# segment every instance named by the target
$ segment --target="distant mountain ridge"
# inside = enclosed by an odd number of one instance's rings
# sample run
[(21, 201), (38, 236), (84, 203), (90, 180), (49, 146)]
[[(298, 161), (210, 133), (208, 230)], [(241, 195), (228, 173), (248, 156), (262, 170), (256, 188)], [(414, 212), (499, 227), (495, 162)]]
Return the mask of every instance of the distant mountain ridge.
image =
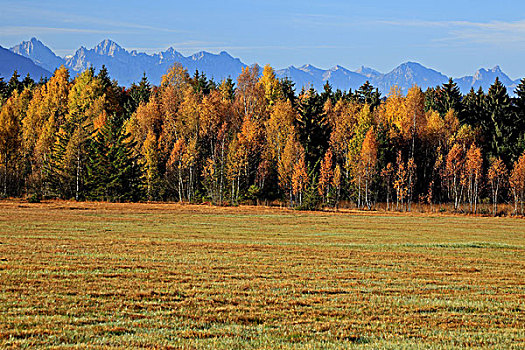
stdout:
[(4, 77), (4, 81), (8, 81), (16, 70), (22, 80), (28, 73), (34, 80), (38, 80), (42, 77), (49, 77), (53, 74), (49, 71), (36, 64), (30, 59), (17, 54), (7, 49), (0, 46), (0, 77)]
[(11, 48), (10, 50), (15, 53), (30, 59), (36, 64), (47, 70), (51, 72), (65, 63), (64, 59), (54, 54), (51, 49), (50, 49), (37, 39), (33, 37), (29, 41), (25, 41)]
[(239, 59), (234, 58), (224, 51), (218, 54), (213, 54), (203, 51), (188, 57), (184, 56), (171, 47), (165, 51), (151, 55), (134, 51), (128, 51), (120, 46), (116, 42), (106, 39), (90, 50), (82, 45), (72, 56), (61, 58), (55, 55), (52, 51), (35, 37), (11, 48), (12, 52), (33, 60), (34, 63), (51, 71), (63, 65), (75, 73), (79, 73), (90, 67), (98, 70), (105, 64), (111, 77), (119, 81), (121, 85), (129, 86), (134, 82), (138, 82), (145, 72), (151, 82), (156, 85), (160, 84), (161, 78), (175, 62), (181, 63), (191, 74), (196, 70), (205, 72), (208, 77), (218, 81), (230, 77), (234, 79), (238, 76), (245, 65)]
[[(139, 81), (145, 72), (152, 84), (159, 85), (162, 76), (175, 62), (179, 62), (191, 75), (196, 70), (203, 72), (210, 78), (219, 81), (226, 78), (236, 79), (246, 64), (224, 51), (214, 54), (202, 51), (186, 57), (171, 47), (159, 53), (149, 54), (127, 50), (107, 38), (92, 49), (81, 47), (72, 55), (62, 59), (35, 37), (11, 48), (12, 53), (31, 59), (35, 65), (43, 68), (48, 74), (63, 64), (74, 73), (78, 73), (90, 67), (98, 70), (105, 64), (111, 77), (117, 80), (121, 85), (128, 86)], [(296, 90), (311, 86), (320, 91), (328, 80), (333, 89), (357, 89), (367, 80), (384, 94), (388, 94), (392, 86), (397, 85), (405, 94), (415, 83), (424, 90), (447, 82), (449, 78), (441, 73), (415, 62), (405, 62), (386, 74), (365, 66), (353, 71), (337, 65), (329, 69), (321, 69), (308, 64), (298, 67), (291, 66), (275, 71), (279, 78), (287, 77), (296, 84)], [(463, 94), (467, 93), (472, 88), (477, 89), (481, 87), (486, 91), (494, 82), (496, 76), (506, 86), (511, 94), (514, 88), (519, 84), (519, 80), (513, 81), (497, 66), (491, 69), (480, 69), (473, 75), (454, 79)], [(10, 76), (9, 69), (0, 65), (0, 70), (5, 78)], [(35, 70), (33, 78), (41, 78)]]

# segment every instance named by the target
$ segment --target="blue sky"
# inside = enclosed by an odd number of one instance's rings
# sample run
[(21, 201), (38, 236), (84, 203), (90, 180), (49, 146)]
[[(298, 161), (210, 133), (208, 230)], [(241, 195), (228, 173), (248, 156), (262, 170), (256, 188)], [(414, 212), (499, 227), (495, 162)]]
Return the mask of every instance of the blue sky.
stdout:
[(353, 70), (364, 64), (385, 72), (406, 61), (416, 61), (449, 75), (456, 77), (474, 73), (478, 68), (499, 65), (513, 79), (525, 76), (525, 2), (508, 0), (488, 1), (484, 0), (398, 1), (306, 1), (263, 1), (217, 1), (111, 0), (73, 1), (56, 0), (44, 1), (0, 0), (0, 46), (9, 47), (35, 36), (60, 55), (71, 54), (82, 45), (89, 48), (108, 37), (126, 48), (149, 52), (157, 52), (171, 46), (186, 55), (203, 50), (214, 52), (225, 50), (246, 63), (270, 64), (276, 68), (309, 63), (325, 69), (338, 64)]

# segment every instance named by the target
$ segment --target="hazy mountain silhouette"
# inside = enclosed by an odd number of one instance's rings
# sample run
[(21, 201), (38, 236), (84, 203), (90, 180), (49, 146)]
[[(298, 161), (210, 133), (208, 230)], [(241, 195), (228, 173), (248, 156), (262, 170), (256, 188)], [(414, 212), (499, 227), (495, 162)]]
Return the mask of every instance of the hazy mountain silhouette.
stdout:
[[(229, 77), (236, 79), (246, 64), (224, 51), (218, 54), (202, 51), (186, 57), (171, 47), (161, 53), (149, 54), (126, 50), (113, 41), (106, 39), (90, 50), (82, 46), (72, 55), (65, 58), (60, 57), (36, 38), (33, 38), (9, 49), (17, 56), (6, 57), (0, 64), (0, 71), (4, 77), (9, 77), (14, 69), (18, 69), (21, 75), (28, 70), (35, 79), (48, 74), (63, 64), (72, 71), (73, 75), (90, 67), (98, 70), (105, 64), (111, 77), (117, 80), (121, 85), (128, 86), (140, 80), (145, 72), (152, 84), (159, 84), (162, 76), (175, 62), (182, 64), (192, 76), (196, 69), (218, 82)], [(368, 67), (362, 66), (354, 72), (338, 65), (326, 70), (308, 64), (298, 67), (290, 66), (284, 69), (276, 70), (276, 75), (281, 78), (287, 77), (295, 82), (296, 90), (312, 86), (320, 92), (327, 81), (331, 84), (332, 88), (344, 90), (357, 89), (367, 80), (384, 94), (388, 94), (392, 86), (397, 85), (405, 94), (415, 83), (424, 90), (448, 82), (448, 77), (437, 71), (415, 62), (405, 62), (386, 74)], [(511, 79), (497, 66), (491, 69), (480, 69), (472, 76), (467, 76), (454, 79), (463, 93), (467, 93), (472, 87), (487, 90), (497, 77), (511, 92), (519, 82)], [(21, 56), (31, 59), (34, 63), (31, 69), (29, 62), (14, 58)], [(39, 66), (45, 70), (38, 70)]]

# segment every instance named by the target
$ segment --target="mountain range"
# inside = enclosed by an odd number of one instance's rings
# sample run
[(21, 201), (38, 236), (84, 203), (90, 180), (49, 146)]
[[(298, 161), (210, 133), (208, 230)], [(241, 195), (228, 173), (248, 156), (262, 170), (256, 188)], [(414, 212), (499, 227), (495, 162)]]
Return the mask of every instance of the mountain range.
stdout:
[(49, 71), (35, 64), (31, 59), (24, 57), (12, 52), (11, 51), (0, 46), (0, 77), (2, 77), (7, 81), (12, 75), (15, 69), (22, 79), (28, 74), (34, 79), (38, 80), (42, 77), (48, 77), (52, 75)]
[[(145, 72), (151, 83), (159, 85), (162, 76), (174, 62), (180, 62), (192, 75), (195, 69), (205, 73), (207, 77), (218, 81), (230, 77), (235, 80), (246, 64), (224, 51), (217, 54), (202, 51), (186, 57), (171, 47), (165, 51), (153, 54), (148, 54), (135, 51), (128, 51), (109, 39), (104, 40), (92, 49), (81, 47), (72, 56), (60, 57), (35, 37), (12, 47), (9, 51), (0, 47), (0, 75), (8, 79), (16, 68), (21, 76), (28, 73), (35, 79), (45, 76), (49, 77), (54, 70), (64, 64), (74, 75), (92, 66), (97, 70), (105, 64), (111, 77), (117, 80), (121, 85), (128, 86), (140, 80)], [(288, 77), (296, 84), (296, 89), (312, 86), (319, 91), (323, 89), (324, 84), (328, 81), (334, 89), (346, 90), (359, 88), (367, 80), (384, 94), (387, 94), (393, 85), (397, 85), (405, 94), (415, 83), (424, 90), (447, 82), (449, 78), (441, 73), (415, 62), (405, 62), (386, 74), (364, 66), (352, 71), (338, 65), (326, 70), (307, 64), (300, 67), (290, 66), (284, 69), (276, 70), (276, 75), (280, 78)], [(513, 81), (497, 66), (491, 69), (480, 69), (472, 76), (454, 78), (462, 93), (466, 93), (472, 88), (477, 89), (481, 87), (486, 91), (498, 76), (511, 94), (520, 80)]]

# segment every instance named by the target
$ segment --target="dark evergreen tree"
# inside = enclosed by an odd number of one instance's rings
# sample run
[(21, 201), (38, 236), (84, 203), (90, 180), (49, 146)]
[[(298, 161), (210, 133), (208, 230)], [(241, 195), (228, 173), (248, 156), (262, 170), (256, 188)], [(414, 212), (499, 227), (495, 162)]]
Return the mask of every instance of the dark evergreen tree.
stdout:
[(3, 99), (7, 99), (9, 95), (9, 88), (7, 83), (5, 82), (3, 77), (0, 77), (0, 101)]
[(35, 81), (30, 77), (29, 72), (24, 79), (23, 79), (21, 83), (22, 89), (28, 88), (31, 89), (34, 85), (35, 87)]
[(438, 104), (437, 100), (438, 98), (437, 94), (438, 86), (437, 88), (429, 87), (425, 92), (425, 111), (427, 112), (430, 110), (438, 111)]
[(462, 101), (461, 114), (465, 123), (474, 127), (481, 127), (482, 124), (487, 129), (488, 119), (485, 112), (485, 94), (480, 86), (477, 92), (472, 87), (468, 94), (466, 94)]
[(516, 87), (515, 91), (516, 97), (513, 101), (514, 109), (514, 128), (516, 133), (515, 137), (517, 138), (516, 145), (516, 152), (513, 156), (513, 160), (516, 160), (516, 157), (523, 153), (525, 149), (525, 78), (520, 81), (520, 84)]
[(16, 91), (21, 92), (23, 87), (21, 82), (19, 80), (20, 75), (18, 74), (17, 70), (15, 70), (8, 83), (8, 93), (9, 97), (12, 93), (12, 92), (16, 90)]
[(321, 96), (312, 87), (306, 92), (304, 92), (300, 98), (298, 109), (299, 109), (299, 117), (296, 123), (299, 139), (305, 150), (305, 154), (307, 168), (311, 171), (316, 168), (328, 147), (329, 133), (329, 124), (324, 113), (324, 104)]
[(324, 102), (325, 104), (327, 100), (330, 100), (332, 104), (335, 104), (335, 97), (331, 86), (327, 80), (323, 87), (323, 91), (320, 95), (324, 105)]
[(344, 97), (344, 93), (339, 89), (337, 89), (334, 94), (334, 98), (335, 102), (339, 101), (340, 100)]
[(356, 91), (357, 101), (363, 104), (368, 104), (373, 111), (379, 105), (381, 100), (381, 95), (377, 89), (372, 86), (368, 80)]
[(513, 142), (517, 139), (513, 125), (513, 116), (511, 102), (505, 86), (500, 81), (497, 77), (495, 83), (490, 87), (486, 97), (486, 104), (485, 108), (487, 112), (487, 119), (485, 125), (482, 125), (483, 133), (487, 138), (487, 151), (490, 156), (501, 157), (508, 166), (512, 158), (512, 152)]
[(67, 199), (83, 200), (85, 196), (86, 163), (87, 155), (86, 149), (89, 149), (89, 141), (88, 134), (85, 127), (78, 125), (70, 135), (62, 129), (58, 132), (56, 141), (49, 159), (45, 165), (44, 171), (45, 181), (52, 195)]
[(450, 109), (454, 109), (458, 114), (461, 110), (461, 104), (462, 96), (458, 86), (450, 77), (449, 81), (436, 89), (437, 98), (436, 103), (436, 109), (439, 113), (443, 115), (447, 113)]
[(47, 77), (41, 76), (37, 84), (38, 86), (42, 86), (46, 84), (49, 80)]
[(280, 84), (282, 95), (286, 101), (288, 99), (294, 108), (298, 105), (297, 104), (295, 93), (295, 83), (293, 82), (288, 78), (282, 78), (284, 79), (280, 79)]
[(101, 81), (103, 88), (104, 91), (106, 91), (112, 84), (108, 71), (105, 65), (102, 65), (102, 67), (97, 75), (97, 78)]
[(190, 79), (190, 83), (195, 91), (204, 95), (208, 95), (210, 92), (216, 88), (216, 84), (211, 80), (208, 80), (206, 76), (203, 72), (201, 73), (200, 74), (198, 70), (196, 70), (193, 77), (191, 78)]
[(149, 100), (151, 93), (151, 86), (144, 71), (141, 81), (137, 84), (133, 83), (127, 93), (123, 96), (124, 102), (123, 101), (124, 118), (127, 119), (132, 115), (141, 103), (146, 104)]
[(130, 134), (124, 134), (121, 127), (115, 123), (114, 118), (110, 118), (106, 122), (92, 137), (90, 155), (87, 164), (87, 178), (86, 185), (88, 198), (95, 200), (115, 201), (119, 202), (124, 201), (136, 201), (142, 198), (141, 193), (141, 178), (137, 160), (133, 155), (132, 149), (134, 144), (128, 141)]

